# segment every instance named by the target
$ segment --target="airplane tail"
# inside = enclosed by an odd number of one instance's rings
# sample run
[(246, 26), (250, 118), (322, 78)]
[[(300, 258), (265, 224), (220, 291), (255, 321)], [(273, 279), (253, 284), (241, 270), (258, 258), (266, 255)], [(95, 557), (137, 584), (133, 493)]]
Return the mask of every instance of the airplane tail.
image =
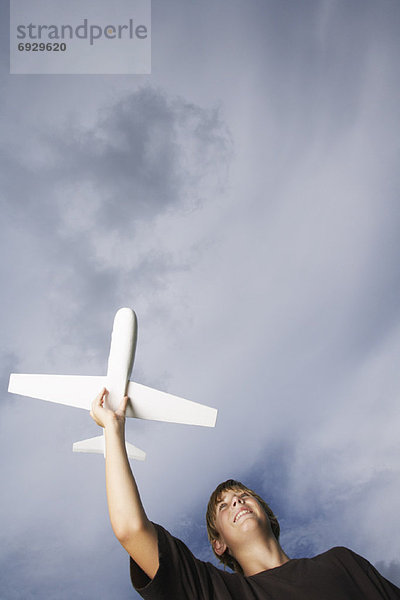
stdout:
[[(103, 435), (91, 438), (76, 442), (73, 445), (73, 452), (95, 453), (99, 453), (105, 455), (105, 438), (104, 433)], [(134, 459), (144, 461), (146, 456), (145, 452), (136, 447), (130, 443), (126, 442), (125, 444), (127, 452), (128, 457)]]

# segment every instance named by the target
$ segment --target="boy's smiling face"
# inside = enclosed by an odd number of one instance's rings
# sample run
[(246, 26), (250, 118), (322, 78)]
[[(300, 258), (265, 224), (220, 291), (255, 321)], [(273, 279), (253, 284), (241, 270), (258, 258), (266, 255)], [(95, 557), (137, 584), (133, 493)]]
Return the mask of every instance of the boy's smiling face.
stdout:
[(256, 498), (242, 489), (233, 489), (222, 492), (216, 503), (216, 509), (215, 524), (219, 534), (219, 538), (212, 543), (215, 551), (218, 555), (222, 555), (228, 547), (231, 549), (251, 534), (251, 532), (260, 528), (268, 530), (273, 536), (269, 520), (263, 508)]

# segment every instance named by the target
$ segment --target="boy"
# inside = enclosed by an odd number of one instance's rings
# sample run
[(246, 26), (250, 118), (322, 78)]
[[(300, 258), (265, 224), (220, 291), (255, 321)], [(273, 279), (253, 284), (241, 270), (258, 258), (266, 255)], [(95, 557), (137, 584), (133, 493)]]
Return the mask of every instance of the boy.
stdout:
[(400, 589), (385, 579), (363, 558), (345, 548), (334, 548), (313, 558), (305, 559), (290, 559), (279, 545), (279, 523), (270, 508), (259, 496), (239, 482), (229, 480), (218, 486), (211, 496), (207, 511), (207, 529), (214, 553), (225, 564), (236, 572), (230, 573), (195, 558), (183, 542), (169, 534), (164, 528), (149, 521), (144, 510), (125, 450), (125, 413), (128, 397), (124, 398), (116, 412), (107, 407), (107, 392), (104, 388), (92, 403), (91, 417), (105, 429), (106, 447), (106, 488), (111, 524), (117, 538), (130, 555), (132, 583), (143, 598), (151, 600), (331, 600), (400, 600)]

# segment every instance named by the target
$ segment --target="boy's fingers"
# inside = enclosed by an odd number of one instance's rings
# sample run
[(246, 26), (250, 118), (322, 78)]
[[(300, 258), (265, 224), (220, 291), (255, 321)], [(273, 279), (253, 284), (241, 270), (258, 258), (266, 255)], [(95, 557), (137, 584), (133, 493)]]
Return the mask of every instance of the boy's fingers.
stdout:
[(100, 407), (103, 406), (105, 397), (107, 396), (108, 392), (105, 387), (102, 390), (95, 398), (92, 402), (91, 408), (91, 412)]
[(100, 393), (96, 396), (93, 402), (93, 404), (99, 404), (103, 401), (105, 396), (109, 393), (108, 392), (105, 387), (104, 387)]
[(94, 401), (98, 403), (99, 403), (103, 396), (105, 391), (105, 389), (104, 387), (95, 398)]
[(99, 421), (97, 417), (94, 413), (93, 410), (90, 410), (90, 415), (93, 420), (94, 420), (96, 424), (103, 427), (103, 424)]

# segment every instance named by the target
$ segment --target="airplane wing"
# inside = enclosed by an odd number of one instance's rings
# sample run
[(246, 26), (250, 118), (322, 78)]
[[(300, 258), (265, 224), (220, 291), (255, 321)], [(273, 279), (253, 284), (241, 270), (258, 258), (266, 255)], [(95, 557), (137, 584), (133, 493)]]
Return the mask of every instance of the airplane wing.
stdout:
[(127, 394), (130, 399), (126, 413), (126, 417), (134, 417), (143, 419), (195, 425), (214, 427), (217, 415), (217, 410), (213, 408), (191, 401), (130, 381), (128, 387)]
[[(127, 393), (130, 399), (125, 416), (142, 419), (214, 427), (216, 422), (217, 410), (213, 408), (197, 403), (130, 381), (128, 387)], [(90, 410), (92, 401), (106, 384), (106, 376), (76, 376), (54, 375), (24, 374), (11, 374), (8, 391), (13, 393), (84, 409)]]
[(30, 374), (11, 374), (8, 391), (12, 393), (89, 410), (93, 400), (106, 384), (106, 377), (102, 376), (76, 376), (54, 375)]

